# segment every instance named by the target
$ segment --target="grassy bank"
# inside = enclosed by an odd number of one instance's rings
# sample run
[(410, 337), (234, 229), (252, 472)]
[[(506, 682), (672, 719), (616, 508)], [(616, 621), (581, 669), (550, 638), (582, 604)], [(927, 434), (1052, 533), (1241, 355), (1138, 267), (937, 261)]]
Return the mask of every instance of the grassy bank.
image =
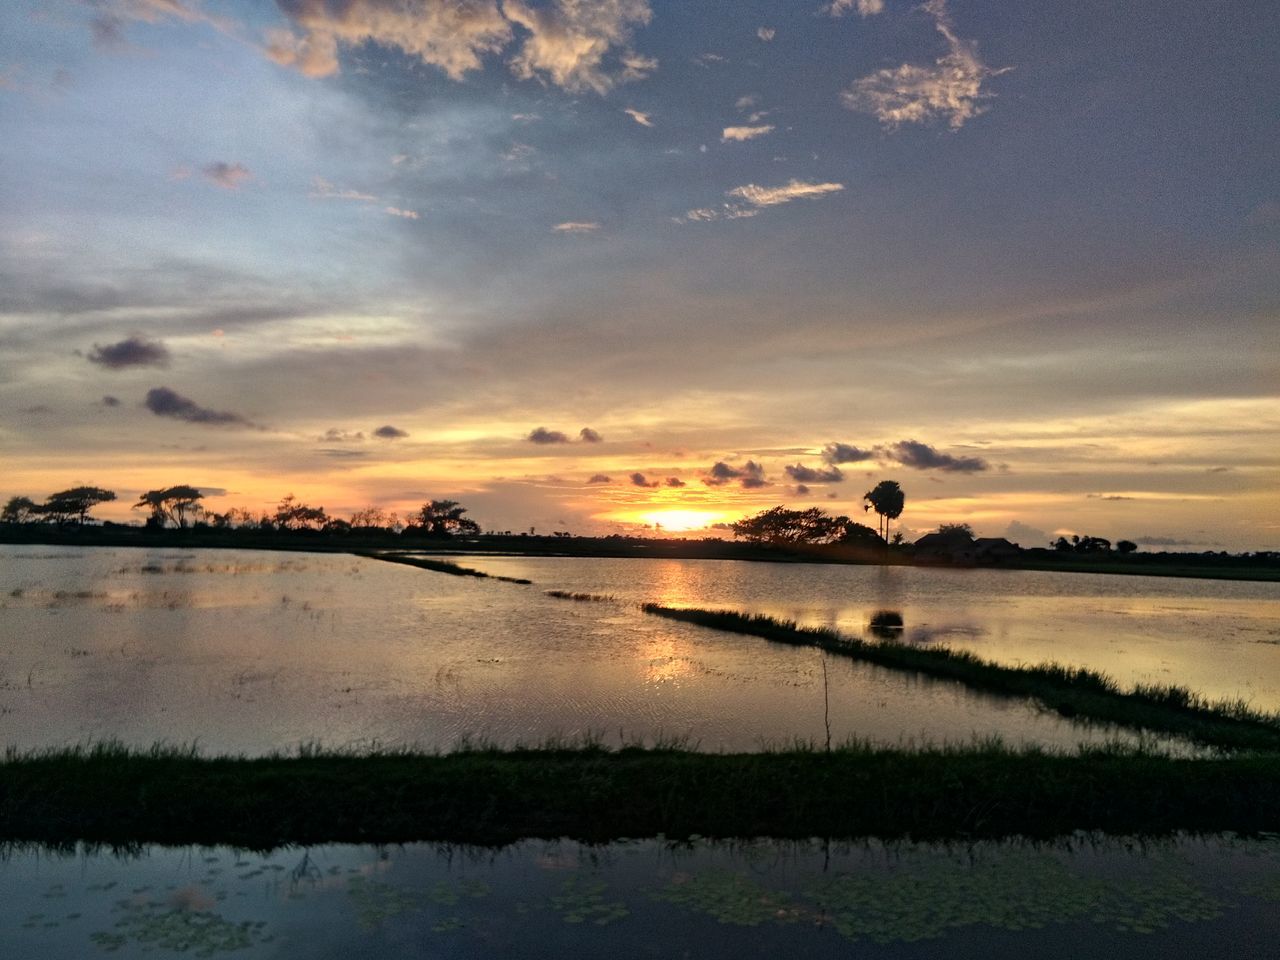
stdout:
[(382, 561), (407, 565), (427, 570), (455, 576), (485, 579), (493, 579), (499, 581), (527, 585), (533, 582), (527, 579), (493, 575), (451, 562), (419, 556), (375, 551), (350, 551), (354, 555)]
[(1280, 750), (1280, 717), (1252, 710), (1244, 702), (1214, 703), (1189, 690), (1174, 686), (1142, 685), (1123, 691), (1113, 679), (1096, 671), (1053, 664), (1024, 667), (1010, 667), (987, 661), (969, 652), (938, 648), (924, 648), (887, 641), (867, 641), (822, 628), (806, 628), (765, 616), (729, 611), (673, 608), (651, 603), (641, 606), (646, 613), (710, 628), (751, 635), (790, 645), (812, 646), (882, 667), (913, 672), (963, 683), (971, 688), (1001, 695), (1031, 698), (1064, 716), (1082, 718), (1183, 737), (1204, 745), (1231, 750)]
[(605, 749), (477, 750), (447, 755), (305, 755), (288, 758), (202, 758), (183, 751), (131, 751), (113, 746), (10, 757), (0, 764), (0, 841), (229, 844), (254, 848), (326, 842), (384, 843), (422, 841), (497, 844), (527, 837), (569, 837), (590, 841), (647, 836), (894, 838), (940, 839), (1020, 835), (1048, 837), (1081, 830), (1150, 835), (1181, 831), (1246, 833), (1280, 828), (1280, 757), (1189, 760), (1115, 749), (1071, 755), (1008, 751), (998, 746), (918, 751), (848, 747), (827, 753), (809, 750), (748, 754), (707, 754), (671, 749)]

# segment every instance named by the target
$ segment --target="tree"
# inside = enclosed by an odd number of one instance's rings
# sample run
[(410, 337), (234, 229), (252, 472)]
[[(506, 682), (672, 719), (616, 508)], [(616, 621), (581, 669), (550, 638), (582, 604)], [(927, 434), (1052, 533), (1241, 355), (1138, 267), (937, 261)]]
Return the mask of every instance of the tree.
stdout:
[(188, 485), (177, 485), (172, 487), (148, 491), (142, 494), (133, 508), (146, 507), (152, 511), (148, 524), (162, 527), (171, 522), (182, 528), (186, 528), (188, 514), (193, 514), (199, 510), (199, 501), (204, 497), (199, 489)]
[(39, 506), (29, 498), (24, 496), (14, 496), (9, 499), (0, 513), (0, 522), (19, 524), (29, 522), (41, 512)]
[(791, 510), (778, 506), (731, 524), (735, 535), (751, 542), (778, 544), (822, 544), (834, 542), (844, 536), (850, 518), (842, 516), (833, 517), (816, 507), (800, 510)]
[(115, 492), (101, 488), (89, 486), (80, 486), (52, 494), (38, 510), (60, 524), (66, 524), (74, 522), (82, 526), (89, 518), (89, 512), (98, 504), (116, 500)]
[(972, 539), (974, 535), (971, 525), (965, 522), (959, 523), (944, 523), (940, 525), (937, 532), (942, 534), (953, 535), (963, 535)]
[(319, 529), (329, 520), (323, 507), (312, 507), (299, 502), (291, 492), (279, 502), (274, 517), (274, 523), (281, 530)]
[(882, 540), (888, 542), (890, 522), (901, 515), (905, 505), (905, 495), (896, 481), (884, 480), (864, 495), (864, 499), (880, 518), (879, 532)]
[(419, 512), (410, 519), (410, 527), (404, 532), (434, 538), (449, 538), (459, 534), (472, 535), (479, 534), (480, 526), (476, 521), (463, 516), (468, 510), (453, 500), (433, 500), (421, 506)]
[(1126, 540), (1121, 540), (1116, 543), (1115, 547), (1118, 552), (1122, 554), (1128, 554), (1137, 550), (1138, 545), (1132, 541)]

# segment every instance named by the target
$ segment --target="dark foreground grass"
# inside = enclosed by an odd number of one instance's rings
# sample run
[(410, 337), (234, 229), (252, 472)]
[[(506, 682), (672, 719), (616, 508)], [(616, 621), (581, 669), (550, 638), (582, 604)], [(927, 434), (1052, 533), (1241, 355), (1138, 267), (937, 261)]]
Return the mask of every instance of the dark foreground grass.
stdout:
[(498, 580), (499, 581), (527, 585), (533, 582), (528, 579), (494, 575), (451, 562), (423, 557), (373, 551), (350, 551), (356, 555), (372, 559), (407, 565), (427, 570), (456, 576)]
[(617, 598), (612, 595), (604, 595), (581, 592), (574, 592), (557, 589), (544, 591), (546, 596), (578, 602), (616, 602)]
[(650, 603), (641, 606), (646, 613), (716, 629), (746, 634), (792, 645), (812, 646), (876, 665), (961, 682), (972, 688), (1000, 695), (1031, 698), (1062, 715), (1183, 737), (1200, 744), (1227, 750), (1280, 751), (1280, 717), (1252, 710), (1243, 702), (1215, 703), (1181, 686), (1139, 685), (1131, 690), (1122, 690), (1114, 679), (1095, 671), (1052, 664), (1013, 668), (988, 661), (971, 653), (943, 648), (923, 648), (892, 641), (867, 641), (824, 628), (807, 628), (769, 617), (729, 611), (673, 608)]
[(1182, 759), (1115, 748), (1068, 755), (977, 747), (915, 751), (861, 747), (748, 754), (708, 754), (672, 749), (601, 749), (474, 750), (446, 755), (385, 754), (358, 756), (314, 752), (287, 758), (202, 758), (187, 751), (135, 751), (109, 746), (11, 757), (0, 764), (0, 841), (52, 844), (225, 844), (256, 849), (327, 842), (387, 843), (421, 841), (499, 844), (526, 838), (569, 837), (594, 843), (627, 837), (779, 837), (958, 839), (1018, 835), (1050, 838), (1079, 830), (1154, 836), (1179, 831), (1248, 833), (1280, 830), (1280, 757), (1246, 756), (1223, 760)]

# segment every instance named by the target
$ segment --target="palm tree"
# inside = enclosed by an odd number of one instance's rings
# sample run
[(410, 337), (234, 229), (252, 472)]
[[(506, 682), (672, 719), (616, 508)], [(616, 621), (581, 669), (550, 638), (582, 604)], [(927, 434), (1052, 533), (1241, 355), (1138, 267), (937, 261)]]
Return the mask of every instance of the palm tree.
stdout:
[(880, 517), (879, 530), (881, 537), (888, 543), (890, 522), (901, 515), (905, 505), (905, 495), (896, 481), (882, 481), (864, 495), (864, 499)]

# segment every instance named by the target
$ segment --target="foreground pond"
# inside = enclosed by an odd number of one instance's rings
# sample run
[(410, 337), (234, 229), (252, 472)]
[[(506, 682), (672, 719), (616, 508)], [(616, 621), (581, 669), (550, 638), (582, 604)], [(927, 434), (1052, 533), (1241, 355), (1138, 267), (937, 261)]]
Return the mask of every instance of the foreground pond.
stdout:
[(701, 561), (553, 558), (493, 558), (468, 555), (461, 562), (490, 573), (531, 578), (541, 586), (675, 606), (718, 607), (794, 620), (804, 625), (832, 627), (856, 636), (880, 636), (920, 644), (942, 643), (1009, 664), (1055, 661), (1104, 671), (1127, 685), (1140, 682), (1183, 685), (1213, 698), (1243, 698), (1263, 710), (1280, 710), (1280, 583), (1267, 583), (1032, 571)]
[(0, 547), (0, 744), (29, 748), (115, 738), (132, 745), (196, 742), (205, 752), (266, 752), (308, 742), (331, 746), (405, 745), (448, 748), (466, 737), (490, 738), (504, 745), (597, 735), (609, 742), (684, 736), (705, 749), (753, 750), (798, 739), (821, 742), (826, 738), (825, 687), (832, 735), (837, 742), (853, 736), (894, 744), (907, 740), (966, 742), (975, 734), (1066, 746), (1116, 736), (1037, 711), (1031, 704), (976, 695), (951, 682), (934, 682), (793, 648), (644, 616), (628, 604), (577, 604), (544, 596), (552, 580), (529, 586), (461, 578), (346, 555), (255, 552)]
[(0, 914), (6, 955), (48, 958), (174, 955), (268, 957), (726, 957), (1044, 957), (1272, 957), (1280, 926), (1280, 844), (1272, 840), (1184, 839), (1155, 843), (1082, 836), (1050, 846), (1010, 842), (949, 846), (756, 842), (671, 844), (655, 839), (588, 848), (571, 842), (526, 842), (497, 850), (418, 845), (387, 849), (333, 846), (260, 855), (221, 848), (145, 848), (125, 854), (10, 849), (0, 863)]

